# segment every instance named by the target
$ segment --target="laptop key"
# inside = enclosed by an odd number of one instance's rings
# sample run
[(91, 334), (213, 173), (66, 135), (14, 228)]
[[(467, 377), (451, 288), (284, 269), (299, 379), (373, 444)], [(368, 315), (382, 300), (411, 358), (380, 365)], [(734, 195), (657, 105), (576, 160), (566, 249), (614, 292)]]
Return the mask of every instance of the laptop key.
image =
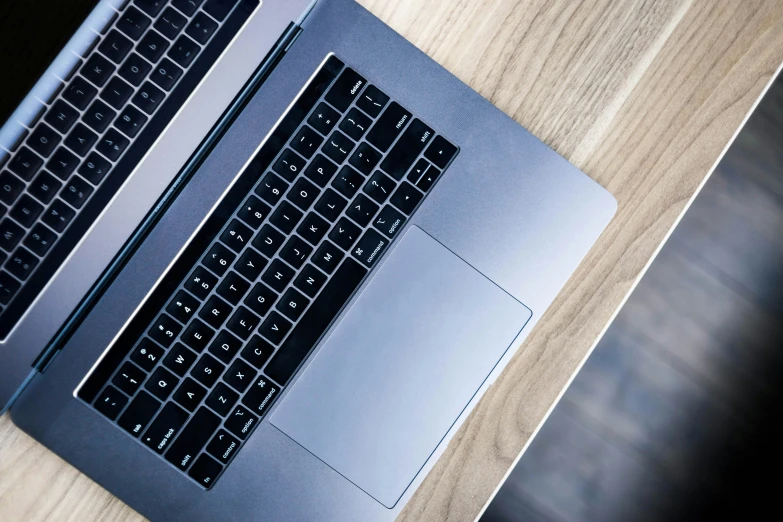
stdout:
[(389, 97), (373, 85), (367, 87), (355, 104), (362, 110), (373, 118), (378, 116), (389, 101)]
[(4, 219), (0, 224), (0, 248), (8, 252), (12, 251), (23, 237), (25, 233), (24, 229), (9, 219)]
[(183, 35), (178, 38), (168, 53), (169, 58), (182, 67), (187, 68), (194, 60), (200, 50), (200, 47), (188, 37)]
[(219, 475), (223, 468), (220, 464), (208, 455), (202, 454), (198, 458), (189, 472), (188, 475), (203, 486), (209, 488)]
[(313, 212), (310, 212), (301, 223), (297, 229), (297, 233), (313, 245), (317, 245), (328, 229), (329, 225), (325, 220)]
[(412, 184), (416, 184), (419, 181), (430, 165), (428, 161), (421, 157), (415, 164), (413, 168), (408, 172), (407, 178)]
[(114, 123), (115, 127), (127, 136), (131, 138), (135, 137), (147, 121), (149, 119), (142, 112), (131, 105), (128, 105), (117, 118)]
[(230, 251), (224, 246), (221, 244), (217, 243), (212, 246), (203, 259), (203, 264), (210, 270), (219, 276), (223, 275), (236, 258), (236, 255)]
[(234, 219), (220, 236), (221, 242), (236, 252), (241, 252), (247, 242), (252, 238), (252, 230), (239, 221)]
[(43, 206), (37, 202), (27, 194), (23, 194), (8, 214), (23, 226), (27, 228), (31, 227), (43, 210)]
[(381, 154), (372, 147), (365, 143), (361, 143), (351, 157), (349, 163), (365, 175), (369, 175), (381, 160)]
[(184, 71), (167, 58), (164, 58), (156, 67), (150, 76), (150, 80), (161, 88), (166, 91), (170, 91)]
[(394, 193), (391, 198), (390, 203), (407, 215), (410, 215), (423, 197), (422, 193), (407, 182), (402, 182)]
[(400, 181), (411, 167), (419, 155), (429, 143), (435, 132), (418, 119), (414, 119), (395, 144), (381, 164), (381, 168), (394, 179)]
[(146, 377), (147, 374), (130, 362), (125, 362), (112, 380), (112, 384), (125, 393), (130, 396), (133, 396), (139, 388)]
[(346, 212), (347, 216), (355, 221), (364, 228), (369, 224), (373, 217), (379, 211), (379, 206), (363, 194), (359, 194), (351, 204)]
[(219, 286), (217, 290), (217, 294), (233, 305), (237, 305), (249, 289), (251, 284), (234, 272), (229, 272), (227, 276)]
[(79, 158), (67, 149), (63, 147), (59, 147), (46, 164), (46, 168), (53, 174), (63, 181), (67, 179), (80, 162)]
[(196, 360), (197, 355), (186, 347), (181, 343), (176, 343), (164, 360), (163, 363), (166, 367), (179, 377), (183, 377)]
[(249, 365), (241, 359), (237, 359), (228, 369), (224, 377), (224, 381), (237, 391), (244, 392), (256, 376), (256, 371)]
[(148, 332), (148, 335), (155, 341), (164, 347), (168, 347), (178, 335), (182, 329), (182, 326), (165, 313), (162, 313), (153, 323)]
[(324, 136), (328, 135), (337, 123), (341, 115), (322, 101), (307, 121), (306, 122)]
[(230, 460), (238, 448), (240, 443), (237, 439), (224, 430), (219, 430), (207, 446), (206, 451), (221, 462), (226, 463)]
[(241, 405), (238, 405), (227, 419), (224, 425), (226, 429), (241, 439), (245, 439), (252, 429), (258, 422), (258, 418), (254, 415), (246, 408)]
[(160, 11), (167, 2), (164, 0), (134, 0), (134, 4), (151, 17), (155, 17)]
[(0, 175), (0, 201), (8, 205), (13, 204), (17, 199), (25, 187), (25, 183), (16, 176), (7, 171), (3, 171)]
[(252, 248), (248, 248), (239, 259), (234, 266), (235, 270), (249, 280), (252, 281), (256, 280), (260, 275), (263, 269), (267, 265), (267, 260)]
[(275, 206), (288, 188), (288, 184), (275, 174), (271, 173), (267, 173), (264, 179), (255, 190), (256, 194), (267, 203), (272, 206)]
[(376, 171), (365, 185), (363, 191), (379, 204), (384, 203), (396, 186), (396, 183), (391, 179), (380, 171)]
[(181, 323), (186, 324), (196, 311), (200, 304), (198, 300), (185, 291), (179, 291), (169, 304), (166, 309), (169, 314)]
[(305, 176), (322, 188), (327, 185), (337, 171), (337, 166), (321, 154), (317, 154), (305, 171)]
[(242, 403), (250, 409), (257, 416), (262, 417), (276, 398), (279, 393), (279, 388), (265, 376), (261, 375), (256, 380), (242, 399)]
[(332, 187), (345, 197), (348, 198), (352, 198), (363, 184), (365, 180), (364, 176), (348, 165), (344, 165), (332, 183)]
[(391, 239), (393, 238), (402, 227), (406, 219), (399, 211), (388, 205), (386, 205), (381, 211), (374, 221), (373, 226)]
[(284, 246), (280, 254), (281, 259), (282, 259), (292, 266), (297, 269), (301, 267), (312, 252), (314, 248), (297, 236), (292, 236)]
[(242, 346), (242, 342), (227, 331), (221, 331), (209, 347), (209, 352), (226, 364), (231, 361)]
[(348, 250), (358, 239), (361, 233), (361, 228), (346, 218), (341, 218), (337, 224), (332, 229), (329, 234), (329, 239), (335, 243), (344, 250)]
[(28, 192), (44, 204), (48, 204), (54, 198), (55, 194), (59, 191), (63, 184), (46, 171), (41, 171), (28, 188)]
[(444, 169), (456, 154), (458, 149), (444, 138), (437, 135), (425, 152), (425, 157), (440, 169)]
[(148, 115), (152, 114), (163, 100), (166, 94), (160, 89), (147, 80), (141, 87), (133, 98), (132, 103), (138, 107)]
[(61, 136), (45, 123), (40, 123), (27, 140), (28, 145), (36, 152), (45, 158), (49, 157), (55, 148), (61, 141)]
[(270, 217), (269, 221), (283, 232), (283, 233), (288, 234), (292, 231), (303, 217), (303, 213), (292, 205), (289, 201), (283, 201)]
[(99, 88), (105, 84), (110, 76), (114, 73), (116, 66), (100, 54), (94, 53), (83, 66), (80, 71), (81, 75)]
[(172, 402), (168, 402), (163, 408), (155, 420), (147, 430), (142, 437), (142, 442), (158, 454), (162, 454), (171, 443), (187, 420), (189, 416), (188, 412)]
[(43, 225), (39, 223), (33, 228), (24, 241), (24, 245), (34, 253), (39, 256), (44, 256), (48, 251), (56, 240), (58, 236)]
[(186, 34), (199, 43), (203, 45), (207, 42), (219, 25), (203, 13), (199, 12), (192, 20), (186, 28)]
[(367, 136), (367, 141), (374, 146), (383, 152), (388, 150), (409, 122), (412, 114), (396, 102), (392, 102), (383, 114), (374, 125)]
[(294, 281), (294, 286), (310, 297), (314, 297), (326, 281), (326, 276), (312, 265), (307, 264)]
[(134, 86), (138, 86), (147, 75), (152, 67), (149, 63), (136, 53), (132, 53), (126, 60), (123, 65), (119, 68), (119, 75)]
[(223, 383), (219, 382), (204, 403), (220, 415), (224, 417), (229, 414), (231, 408), (240, 396)]
[(110, 60), (116, 64), (120, 64), (133, 46), (133, 42), (116, 30), (112, 29), (104, 38), (98, 48), (98, 50)]
[(324, 138), (307, 126), (303, 126), (291, 140), (291, 147), (301, 155), (308, 159), (312, 157), (324, 141)]
[(326, 95), (325, 100), (340, 111), (345, 112), (365, 85), (366, 81), (364, 78), (351, 68), (345, 68)]
[(161, 408), (161, 403), (145, 391), (142, 391), (130, 404), (118, 421), (118, 425), (137, 438), (144, 430), (157, 412)]
[(169, 450), (166, 455), (166, 459), (180, 469), (185, 470), (191, 465), (194, 458), (198, 454), (220, 425), (222, 419), (207, 408), (202, 406), (190, 420)]
[(352, 251), (351, 254), (368, 267), (372, 267), (375, 262), (380, 258), (389, 242), (390, 241), (373, 229), (369, 229), (365, 233), (357, 245)]
[(198, 319), (194, 319), (186, 329), (181, 338), (182, 342), (199, 353), (204, 350), (204, 349), (215, 334), (215, 332)]
[(139, 38), (150, 24), (151, 23), (151, 19), (133, 6), (129, 6), (125, 11), (115, 25), (117, 29), (118, 29), (133, 40), (138, 40)]
[(292, 150), (287, 147), (273, 165), (272, 170), (289, 182), (293, 181), (298, 176), (307, 162)]
[(272, 311), (259, 329), (260, 334), (274, 344), (279, 344), (285, 336), (290, 330), (292, 325), (289, 321), (282, 317), (279, 313)]
[(208, 388), (211, 388), (223, 372), (225, 370), (225, 366), (208, 354), (203, 354), (190, 374), (202, 384)]
[(257, 283), (254, 287), (252, 291), (245, 300), (244, 303), (257, 314), (263, 317), (269, 310), (274, 301), (277, 299), (278, 295), (262, 283)]
[(334, 131), (330, 138), (327, 139), (322, 148), (322, 152), (333, 161), (338, 164), (343, 163), (354, 148), (355, 143), (339, 131)]
[(192, 16), (196, 11), (200, 5), (204, 0), (172, 0), (172, 5), (178, 9), (183, 13), (188, 16)]
[(10, 257), (5, 266), (8, 271), (22, 281), (26, 280), (38, 264), (39, 263), (39, 259), (23, 247), (19, 247)]
[(99, 394), (94, 403), (96, 409), (111, 420), (116, 419), (120, 412), (127, 403), (128, 402), (128, 398), (112, 386), (107, 386), (100, 395)]
[(195, 381), (188, 376), (182, 383), (172, 397), (176, 402), (189, 411), (193, 412), (206, 395), (207, 390)]
[(154, 24), (154, 28), (170, 40), (174, 39), (184, 27), (187, 22), (187, 18), (171, 7), (168, 7), (161, 15)]
[(295, 205), (304, 211), (308, 210), (320, 193), (320, 190), (306, 179), (300, 177), (292, 187), (288, 195), (288, 199)]
[(92, 151), (79, 168), (77, 172), (92, 184), (97, 185), (100, 183), (111, 168), (111, 163), (100, 155)]
[(109, 105), (118, 110), (122, 108), (133, 93), (133, 88), (129, 84), (118, 77), (113, 77), (109, 82), (105, 88), (101, 91), (100, 98), (107, 102)]
[(332, 189), (328, 188), (323, 194), (316, 204), (314, 209), (327, 219), (332, 222), (338, 218), (349, 202)]
[(251, 195), (245, 202), (238, 214), (238, 216), (241, 220), (254, 229), (258, 229), (271, 211), (271, 207), (270, 207), (254, 196)]
[(312, 257), (311, 262), (319, 268), (328, 274), (332, 273), (344, 256), (343, 252), (337, 247), (329, 241), (324, 241)]
[(430, 166), (425, 173), (416, 184), (419, 189), (425, 192), (429, 191), (429, 190), (437, 179), (440, 174), (440, 170), (439, 170), (433, 166)]
[(7, 168), (16, 174), (24, 180), (29, 181), (42, 165), (43, 161), (41, 158), (26, 147), (22, 147), (8, 164)]
[(68, 225), (75, 214), (73, 210), (60, 200), (59, 199), (54, 201), (41, 218), (42, 222), (58, 232), (62, 232)]
[(116, 129), (110, 128), (97, 144), (96, 149), (99, 152), (110, 160), (116, 161), (129, 144), (129, 140), (122, 135), (116, 130)]
[(68, 132), (79, 116), (78, 112), (66, 102), (58, 99), (52, 106), (47, 113), (44, 118), (46, 122), (59, 132), (64, 134)]
[(90, 101), (94, 98), (98, 90), (81, 77), (78, 76), (73, 79), (63, 93), (62, 97), (72, 105), (80, 110), (84, 110)]
[(294, 276), (295, 271), (278, 259), (275, 259), (269, 266), (262, 276), (262, 281), (278, 292), (282, 292)]
[(21, 286), (17, 281), (4, 271), (0, 271), (0, 304), (8, 304)]
[(372, 123), (371, 119), (357, 109), (353, 107), (343, 119), (339, 128), (349, 137), (355, 141), (359, 141), (366, 132)]
[(163, 355), (164, 354), (164, 350), (147, 338), (143, 338), (131, 354), (130, 359), (132, 361), (142, 368), (147, 372), (152, 371), (155, 366)]
[(164, 38), (161, 34), (154, 30), (149, 30), (139, 43), (136, 49), (139, 54), (154, 64), (161, 58), (170, 45), (170, 42)]
[(232, 310), (232, 307), (227, 303), (213, 294), (199, 312), (199, 317), (202, 319), (213, 328), (217, 329), (221, 327), (228, 317)]
[(198, 266), (185, 284), (185, 288), (200, 299), (205, 299), (213, 288), (217, 283), (218, 279), (201, 266)]
[(219, 21), (223, 21), (231, 10), (238, 0), (208, 0), (202, 9), (208, 14)]
[(64, 141), (64, 143), (68, 148), (79, 156), (84, 157), (99, 137), (92, 131), (82, 123), (78, 123), (71, 131)]
[(114, 118), (117, 113), (101, 100), (95, 100), (82, 116), (82, 121), (95, 131), (101, 133), (105, 130)]
[(276, 308), (292, 321), (297, 321), (309, 303), (309, 300), (302, 294), (294, 288), (289, 288), (278, 303)]

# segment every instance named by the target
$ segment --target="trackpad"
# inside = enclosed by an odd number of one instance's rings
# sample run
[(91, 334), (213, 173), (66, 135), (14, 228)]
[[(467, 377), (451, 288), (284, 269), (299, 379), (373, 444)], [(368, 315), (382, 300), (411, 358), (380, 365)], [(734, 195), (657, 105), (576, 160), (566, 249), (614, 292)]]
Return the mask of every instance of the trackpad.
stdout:
[(272, 424), (386, 507), (392, 509), (532, 314), (527, 308), (420, 229), (411, 227), (319, 351), (271, 418)]

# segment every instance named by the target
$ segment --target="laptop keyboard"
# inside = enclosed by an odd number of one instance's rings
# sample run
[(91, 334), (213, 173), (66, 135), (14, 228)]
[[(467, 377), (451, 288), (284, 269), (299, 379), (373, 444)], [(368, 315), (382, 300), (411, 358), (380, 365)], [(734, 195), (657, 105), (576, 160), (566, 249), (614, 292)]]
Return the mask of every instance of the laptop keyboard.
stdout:
[(350, 67), (332, 55), (324, 64), (263, 146), (256, 153), (219, 204), (78, 391), (78, 396), (149, 448), (206, 488), (211, 487), (346, 303), (457, 154), (457, 148)]
[[(0, 339), (5, 338), (117, 190), (249, 15), (247, 9), (236, 9), (236, 16), (228, 16), (239, 0), (134, 0), (125, 3), (109, 18), (100, 34), (94, 33), (94, 41), (64, 80), (57, 94), (40, 106), (40, 111), (20, 140), (8, 150), (0, 149)], [(197, 59), (204, 55), (208, 56), (196, 67)]]

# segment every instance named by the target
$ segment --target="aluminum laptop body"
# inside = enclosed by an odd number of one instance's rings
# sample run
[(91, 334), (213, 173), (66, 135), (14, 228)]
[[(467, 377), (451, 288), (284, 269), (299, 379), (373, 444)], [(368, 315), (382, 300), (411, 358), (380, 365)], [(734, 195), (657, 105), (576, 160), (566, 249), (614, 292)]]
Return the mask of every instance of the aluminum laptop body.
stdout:
[[(43, 372), (35, 372), (10, 409), (14, 423), (142, 514), (152, 520), (393, 520), (405, 506), (478, 400), (497, 377), (613, 216), (616, 205), (611, 195), (352, 0), (318, 0), (301, 23), (301, 32), (205, 159), (128, 257)], [(221, 358), (220, 343), (191, 350), (200, 361), (179, 376), (159, 369), (191, 329), (168, 317), (162, 324), (153, 308), (189, 317), (176, 296), (200, 293), (189, 267), (182, 282), (169, 280), (186, 265), (210, 228), (220, 224), (194, 260), (223, 275), (221, 263), (247, 259), (249, 233), (259, 251), (266, 220), (293, 215), (304, 207), (296, 218), (331, 222), (329, 236), (312, 241), (316, 255), (299, 265), (296, 257), (282, 257), (298, 271), (313, 264), (327, 283), (302, 302), (311, 304), (298, 319), (286, 298), (255, 325), (249, 297), (232, 307), (228, 339), (245, 339), (219, 367), (229, 366), (208, 397), (193, 405), (188, 416), (219, 419), (206, 447), (171, 458), (191, 424), (151, 441), (147, 434), (167, 409), (181, 411), (161, 388), (181, 386), (209, 359)], [(122, 222), (147, 183), (140, 175), (131, 180), (93, 228), (64, 270), (78, 271), (102, 238), (121, 227), (129, 237), (136, 224)], [(349, 206), (331, 217), (319, 200), (308, 210), (308, 190), (346, 192), (373, 144), (381, 151)], [(267, 0), (252, 20), (254, 37), (276, 39), (289, 22), (296, 22), (309, 5), (272, 28), (263, 17), (273, 18), (293, 2)], [(347, 158), (339, 171), (319, 188), (318, 168), (286, 173), (288, 147), (306, 157), (308, 168), (322, 155)], [(373, 102), (401, 112), (394, 144), (371, 130), (354, 141), (348, 139), (366, 117), (377, 126), (386, 112), (374, 113)], [(120, 427), (141, 392), (166, 403), (150, 424)], [(347, 216), (363, 227), (360, 239), (351, 238), (337, 262), (323, 247), (343, 241), (335, 231)], [(154, 372), (132, 398), (116, 390), (128, 385), (124, 367)], [(294, 203), (287, 215), (274, 211), (251, 225), (257, 200)], [(198, 315), (200, 325), (223, 313), (206, 289)], [(296, 327), (306, 321), (325, 327), (306, 351), (291, 339), (312, 334)], [(399, 146), (405, 139), (419, 160), (404, 172), (394, 172), (405, 152)], [(273, 350), (254, 369), (249, 342), (262, 342)], [(316, 131), (333, 111), (340, 112), (340, 124), (320, 137)], [(233, 371), (239, 364), (256, 374), (249, 389)], [(276, 143), (308, 98), (311, 102), (282, 142)], [(279, 324), (295, 323), (289, 337), (274, 338)], [(238, 395), (232, 389), (247, 390), (235, 404), (221, 413), (226, 398)], [(287, 245), (266, 260), (270, 267), (289, 251)], [(290, 319), (270, 325), (267, 319), (278, 311)], [(128, 332), (153, 338), (142, 346)], [(307, 238), (310, 229), (300, 227), (290, 234)], [(226, 202), (239, 196), (239, 204), (226, 210)], [(97, 378), (114, 361), (107, 380)], [(154, 362), (140, 359), (161, 350)], [(325, 301), (327, 290), (342, 297)], [(414, 172), (420, 163), (432, 174)], [(255, 422), (241, 424), (236, 413)], [(249, 319), (253, 332), (241, 332)], [(450, 158), (439, 164), (440, 152)]]

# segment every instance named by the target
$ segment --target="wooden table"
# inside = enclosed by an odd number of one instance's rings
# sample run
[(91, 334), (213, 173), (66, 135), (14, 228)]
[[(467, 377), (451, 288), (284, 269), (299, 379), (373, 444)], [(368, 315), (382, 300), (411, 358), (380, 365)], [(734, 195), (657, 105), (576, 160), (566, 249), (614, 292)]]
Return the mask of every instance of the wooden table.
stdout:
[[(491, 387), (401, 515), (402, 521), (473, 521), (522, 452), (721, 155), (783, 60), (783, 2), (756, 0), (592, 0), (581, 3), (571, 0), (361, 0), (361, 3), (613, 193), (620, 204), (617, 215), (497, 382)], [(139, 515), (13, 426), (6, 416), (0, 419), (0, 520), (137, 520)]]

